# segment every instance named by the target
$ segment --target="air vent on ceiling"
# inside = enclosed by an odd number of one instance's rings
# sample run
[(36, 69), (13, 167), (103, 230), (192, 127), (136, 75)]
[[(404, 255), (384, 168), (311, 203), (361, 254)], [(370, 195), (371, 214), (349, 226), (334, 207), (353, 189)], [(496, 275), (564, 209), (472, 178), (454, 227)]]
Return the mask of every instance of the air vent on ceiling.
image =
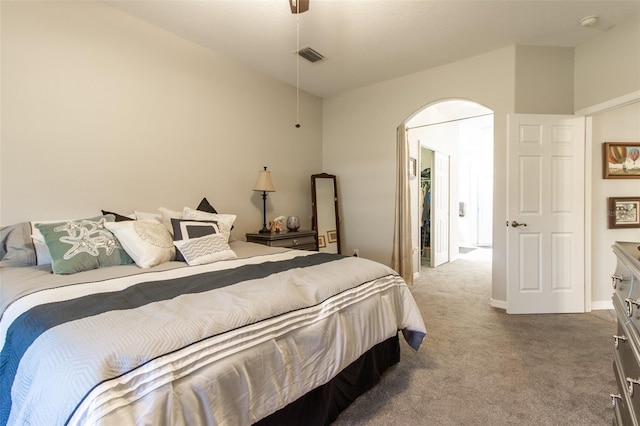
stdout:
[(298, 50), (298, 55), (310, 62), (314, 63), (325, 60), (325, 57), (321, 54), (315, 50), (310, 47), (305, 47)]

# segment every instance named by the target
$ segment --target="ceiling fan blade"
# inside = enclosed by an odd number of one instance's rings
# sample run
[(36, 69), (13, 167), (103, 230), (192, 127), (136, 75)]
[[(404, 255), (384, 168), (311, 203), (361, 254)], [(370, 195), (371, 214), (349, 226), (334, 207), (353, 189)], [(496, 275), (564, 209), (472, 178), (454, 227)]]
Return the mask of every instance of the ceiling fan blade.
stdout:
[(306, 12), (309, 8), (309, 4), (310, 0), (289, 0), (290, 7), (293, 14)]

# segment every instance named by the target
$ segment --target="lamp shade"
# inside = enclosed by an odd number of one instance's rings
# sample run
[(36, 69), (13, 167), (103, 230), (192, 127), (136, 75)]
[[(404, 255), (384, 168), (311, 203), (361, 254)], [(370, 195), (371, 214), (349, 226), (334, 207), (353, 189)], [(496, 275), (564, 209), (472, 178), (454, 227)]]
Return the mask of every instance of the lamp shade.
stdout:
[(260, 171), (257, 181), (252, 191), (275, 192), (275, 189), (272, 182), (271, 176), (271, 172), (267, 170), (267, 168), (265, 165), (264, 170)]

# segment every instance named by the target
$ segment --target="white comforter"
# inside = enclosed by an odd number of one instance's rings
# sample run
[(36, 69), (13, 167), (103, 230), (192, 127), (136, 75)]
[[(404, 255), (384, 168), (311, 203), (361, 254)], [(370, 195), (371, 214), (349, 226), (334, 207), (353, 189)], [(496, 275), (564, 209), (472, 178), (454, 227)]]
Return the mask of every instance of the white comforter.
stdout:
[[(304, 266), (281, 267), (291, 261), (305, 263), (322, 254), (293, 250), (198, 266), (140, 273), (96, 281), (57, 286), (25, 295), (10, 303), (0, 320), (1, 366), (0, 401), (4, 420), (11, 424), (95, 424), (108, 425), (141, 424), (250, 425), (328, 381), (373, 346), (404, 329), (408, 341), (416, 350), (426, 333), (422, 318), (404, 281), (386, 266), (360, 258), (338, 257)], [(204, 280), (204, 287), (177, 293), (175, 287), (187, 287), (182, 279), (216, 271), (221, 280), (232, 284), (218, 287)], [(41, 310), (53, 318), (60, 312), (67, 319), (45, 325), (26, 319)], [(145, 288), (173, 295), (146, 300)], [(235, 270), (251, 270), (247, 278), (237, 281)], [(125, 294), (128, 305), (117, 309), (115, 299)], [(67, 305), (65, 300), (86, 301)], [(70, 314), (75, 308), (83, 312)]]

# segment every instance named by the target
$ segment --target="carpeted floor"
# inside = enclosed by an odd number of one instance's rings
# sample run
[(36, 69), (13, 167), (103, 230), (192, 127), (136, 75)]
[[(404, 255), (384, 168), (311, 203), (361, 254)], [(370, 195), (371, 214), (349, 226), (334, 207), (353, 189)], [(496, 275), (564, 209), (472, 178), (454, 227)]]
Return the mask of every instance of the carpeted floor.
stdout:
[(571, 425), (610, 425), (613, 413), (609, 395), (616, 389), (612, 366), (615, 325), (611, 312), (596, 312), (588, 314), (534, 315), (508, 315), (503, 311), (489, 306), (491, 272), (490, 249), (477, 249), (451, 263), (435, 268), (424, 268), (412, 291), (422, 313), (428, 332), (420, 351), (414, 352), (401, 340), (401, 362), (387, 371), (376, 387), (360, 397), (340, 415), (334, 425)]

